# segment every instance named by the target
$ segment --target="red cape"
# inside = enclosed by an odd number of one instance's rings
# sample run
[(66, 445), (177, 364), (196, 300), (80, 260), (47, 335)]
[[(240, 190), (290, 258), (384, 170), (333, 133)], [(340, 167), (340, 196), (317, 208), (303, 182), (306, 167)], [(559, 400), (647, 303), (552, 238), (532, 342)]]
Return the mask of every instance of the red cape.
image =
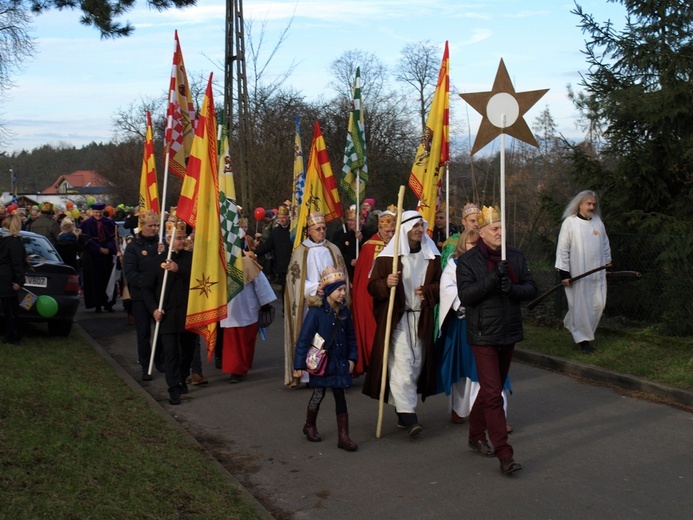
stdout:
[(366, 372), (370, 358), (376, 327), (376, 323), (373, 311), (373, 301), (368, 291), (369, 275), (376, 257), (386, 245), (380, 236), (376, 233), (362, 246), (355, 268), (352, 290), (352, 314), (354, 322), (358, 349), (358, 359), (352, 375), (358, 376)]

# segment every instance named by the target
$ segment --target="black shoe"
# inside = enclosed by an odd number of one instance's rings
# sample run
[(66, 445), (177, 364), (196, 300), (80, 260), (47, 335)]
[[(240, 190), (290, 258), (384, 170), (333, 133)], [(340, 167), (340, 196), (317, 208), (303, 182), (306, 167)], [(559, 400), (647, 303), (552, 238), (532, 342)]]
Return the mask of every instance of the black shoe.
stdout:
[(102, 313), (102, 311), (101, 307), (96, 307), (95, 309), (95, 313)]
[(409, 427), (409, 428), (407, 433), (410, 438), (414, 438), (419, 436), (421, 433), (423, 429), (421, 425), (418, 423), (416, 423)]
[(229, 378), (229, 383), (234, 384), (242, 382), (245, 378), (244, 376), (233, 374), (231, 374)]
[(172, 405), (180, 405), (181, 403), (181, 398), (179, 394), (171, 394), (169, 399), (169, 403)]
[(106, 312), (111, 313), (115, 312), (115, 311), (112, 306), (108, 305), (110, 306), (105, 306), (104, 308)]
[(152, 381), (153, 379), (152, 375), (148, 374), (148, 373), (145, 369), (142, 373), (142, 381)]
[(180, 390), (181, 394), (188, 394), (189, 390), (187, 385), (186, 383), (182, 383), (178, 386), (180, 386)]
[(582, 353), (589, 354), (593, 353), (594, 349), (591, 345), (589, 341), (582, 341), (581, 343), (580, 341), (580, 346)]

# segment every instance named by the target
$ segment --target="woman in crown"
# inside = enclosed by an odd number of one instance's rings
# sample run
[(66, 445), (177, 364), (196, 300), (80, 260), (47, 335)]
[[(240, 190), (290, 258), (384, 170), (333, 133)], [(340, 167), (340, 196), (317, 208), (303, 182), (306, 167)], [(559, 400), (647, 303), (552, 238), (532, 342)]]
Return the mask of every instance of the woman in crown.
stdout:
[(309, 441), (319, 443), (322, 439), (317, 430), (316, 423), (320, 405), (325, 395), (325, 388), (331, 388), (335, 401), (338, 429), (338, 448), (353, 452), (359, 447), (349, 438), (348, 413), (344, 389), (352, 386), (352, 374), (358, 354), (352, 317), (346, 304), (346, 278), (343, 271), (329, 266), (322, 273), (321, 284), (323, 296), (308, 297), (309, 309), (302, 326), (296, 347), (293, 365), (295, 370), (301, 374), (307, 369), (306, 357), (311, 346), (323, 340), (322, 347), (326, 352), (327, 364), (324, 374), (319, 376), (311, 374), (308, 384), (313, 390), (308, 406), (303, 432)]

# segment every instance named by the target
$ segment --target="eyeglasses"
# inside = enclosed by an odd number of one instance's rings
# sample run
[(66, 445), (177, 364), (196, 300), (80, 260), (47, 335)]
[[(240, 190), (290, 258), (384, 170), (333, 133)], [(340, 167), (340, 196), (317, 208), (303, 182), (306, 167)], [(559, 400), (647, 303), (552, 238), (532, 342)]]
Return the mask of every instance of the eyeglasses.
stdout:
[(315, 231), (326, 231), (326, 227), (324, 226), (320, 226), (322, 227), (317, 227), (311, 228)]

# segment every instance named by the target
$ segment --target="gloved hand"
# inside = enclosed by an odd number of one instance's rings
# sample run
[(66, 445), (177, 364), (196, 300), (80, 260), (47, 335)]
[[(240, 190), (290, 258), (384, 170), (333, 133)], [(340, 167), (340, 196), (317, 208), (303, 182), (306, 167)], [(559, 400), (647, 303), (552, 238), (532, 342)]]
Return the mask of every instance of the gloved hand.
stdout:
[(505, 260), (500, 262), (496, 263), (495, 268), (496, 273), (498, 274), (499, 278), (507, 277), (507, 276), (509, 272), (509, 264), (507, 260)]
[(267, 311), (273, 306), (270, 303), (264, 304), (266, 305), (261, 306), (261, 310), (263, 311)]
[(501, 279), (501, 289), (502, 293), (507, 295), (511, 292), (513, 284), (509, 277), (506, 276)]

